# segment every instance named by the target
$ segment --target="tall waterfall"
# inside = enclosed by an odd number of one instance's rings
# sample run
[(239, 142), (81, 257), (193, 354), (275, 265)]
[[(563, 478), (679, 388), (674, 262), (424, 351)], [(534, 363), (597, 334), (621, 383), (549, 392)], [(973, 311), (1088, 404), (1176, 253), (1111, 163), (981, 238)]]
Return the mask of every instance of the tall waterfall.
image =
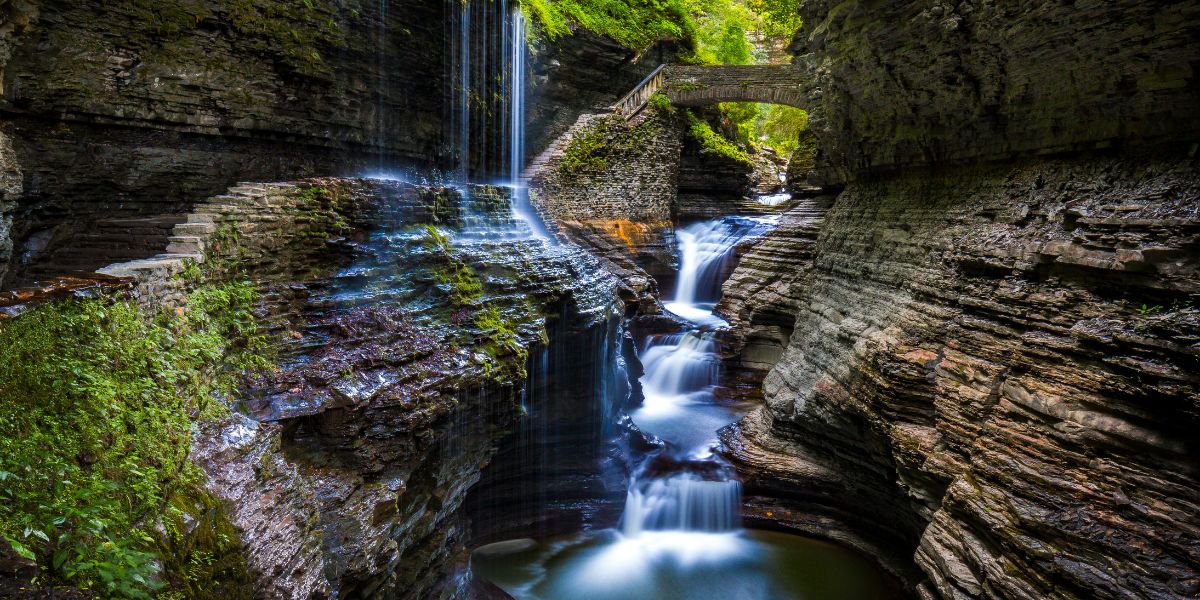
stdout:
[(631, 415), (638, 427), (666, 443), (666, 450), (641, 468), (630, 481), (621, 531), (627, 536), (638, 536), (650, 531), (728, 532), (739, 527), (740, 485), (727, 467), (712, 455), (717, 430), (738, 418), (737, 410), (716, 401), (713, 392), (719, 382), (720, 364), (713, 329), (726, 323), (712, 312), (736, 244), (771, 227), (771, 220), (728, 218), (691, 224), (677, 232), (680, 266), (674, 298), (665, 308), (698, 326), (684, 333), (652, 337), (639, 354), (645, 370), (641, 380), (644, 396), (643, 405)]
[(508, 180), (515, 185), (520, 181), (524, 165), (525, 143), (525, 92), (526, 70), (526, 44), (525, 19), (521, 9), (518, 5), (511, 11), (508, 43), (510, 47), (509, 137), (509, 161)]
[(525, 222), (534, 237), (553, 242), (553, 238), (549, 234), (544, 223), (534, 210), (529, 200), (529, 194), (522, 182), (525, 154), (526, 110), (526, 83), (527, 79), (526, 56), (528, 49), (526, 41), (526, 21), (519, 4), (511, 10), (508, 43), (510, 47), (509, 90), (509, 112), (508, 183), (515, 190), (512, 208), (514, 219)]

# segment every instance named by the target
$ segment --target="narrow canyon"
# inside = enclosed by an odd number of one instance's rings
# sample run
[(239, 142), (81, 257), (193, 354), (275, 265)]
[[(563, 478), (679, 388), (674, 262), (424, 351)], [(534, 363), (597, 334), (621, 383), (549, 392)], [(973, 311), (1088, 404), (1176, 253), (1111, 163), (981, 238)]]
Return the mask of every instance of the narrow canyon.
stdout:
[(785, 0), (0, 0), (0, 598), (616, 600), (743, 600), (1200, 599), (1200, 1), (1043, 1), (1021, 3)]

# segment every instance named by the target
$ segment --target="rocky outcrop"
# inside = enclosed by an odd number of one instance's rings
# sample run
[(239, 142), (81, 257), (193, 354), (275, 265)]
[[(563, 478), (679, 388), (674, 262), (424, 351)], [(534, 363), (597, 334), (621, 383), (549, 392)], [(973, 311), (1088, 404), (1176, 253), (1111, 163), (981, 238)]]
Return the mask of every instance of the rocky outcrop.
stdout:
[[(1200, 532), (1195, 529), (1200, 488), (1193, 437), (1199, 406), (1195, 294), (1200, 288), (1200, 195), (1193, 158), (1170, 156), (1137, 160), (1097, 157), (963, 169), (851, 185), (828, 213), (788, 347), (763, 384), (768, 405), (725, 437), (747, 477), (747, 494), (756, 512), (812, 532), (827, 529), (894, 552), (887, 560), (912, 581), (928, 577), (920, 589), (927, 597), (1190, 597), (1200, 589)], [(904, 566), (914, 549), (919, 575)]]
[[(139, 255), (109, 252), (122, 247), (110, 239), (74, 249), (99, 220), (178, 214), (239, 180), (259, 181), (314, 175), (355, 174), (367, 168), (433, 165), (441, 144), (443, 3), (425, 1), (380, 14), (381, 3), (352, 1), (342, 9), (329, 5), (297, 8), (288, 2), (236, 3), (225, 0), (191, 0), (168, 7), (143, 0), (96, 2), (22, 0), (4, 4), (2, 12), (35, 7), (34, 16), (0, 24), (0, 70), (4, 75), (0, 104), (3, 172), (24, 172), (20, 194), (5, 194), (0, 204), (0, 223), (14, 218), (11, 231), (0, 237), (0, 284), (25, 279), (29, 267), (45, 267), (39, 275), (91, 269)], [(72, 256), (57, 256), (64, 247)]]
[[(472, 227), (512, 228), (506, 191), (485, 186), (468, 188), (465, 194), (446, 188), (423, 188), (404, 183), (354, 180), (316, 181), (241, 187), (197, 209), (211, 229), (221, 232), (230, 221), (241, 234), (173, 241), (206, 249), (204, 268), (211, 278), (229, 269), (264, 285), (263, 317), (278, 334), (278, 367), (246, 383), (238, 403), (242, 414), (205, 426), (196, 442), (196, 459), (208, 475), (211, 491), (230, 504), (230, 518), (242, 535), (247, 559), (261, 597), (380, 597), (431, 598), (455, 595), (464, 582), (451, 577), (474, 533), (463, 501), (499, 448), (520, 458), (528, 443), (549, 444), (536, 436), (517, 437), (517, 444), (502, 444), (524, 415), (543, 423), (543, 402), (522, 404), (534, 374), (546, 378), (530, 355), (588, 339), (608, 339), (615, 282), (574, 246), (546, 246), (540, 242), (471, 237)], [(577, 402), (555, 395), (555, 404), (594, 424), (585, 408), (606, 405), (583, 393)], [(454, 308), (430, 308), (428, 299), (450, 294)], [(467, 296), (452, 295), (472, 288), (462, 278), (475, 279), (482, 289)], [(176, 280), (155, 270), (138, 270), (147, 278)], [(620, 354), (624, 340), (614, 332), (610, 352)], [(160, 289), (147, 282), (139, 282), (138, 290)], [(288, 214), (305, 215), (289, 226)], [(498, 523), (514, 522), (502, 512)], [(437, 235), (424, 224), (443, 228)]]
[(808, 290), (817, 242), (832, 196), (795, 198), (770, 232), (760, 240), (751, 240), (753, 245), (740, 256), (736, 267), (724, 284), (716, 312), (728, 320), (731, 328), (723, 347), (729, 369), (727, 384), (738, 389), (741, 395), (755, 397), (760, 394), (762, 378), (778, 361), (792, 336), (797, 314)]

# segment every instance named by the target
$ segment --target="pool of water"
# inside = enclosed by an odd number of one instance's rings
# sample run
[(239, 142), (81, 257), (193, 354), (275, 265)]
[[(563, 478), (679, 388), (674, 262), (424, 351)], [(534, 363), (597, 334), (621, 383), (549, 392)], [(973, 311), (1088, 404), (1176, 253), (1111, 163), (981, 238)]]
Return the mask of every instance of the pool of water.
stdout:
[(481, 547), (472, 554), (472, 571), (519, 600), (871, 600), (894, 598), (887, 580), (871, 562), (845, 549), (809, 538), (768, 531), (745, 530), (717, 533), (678, 531), (646, 531), (629, 538), (614, 529), (595, 533), (541, 541), (515, 540)]

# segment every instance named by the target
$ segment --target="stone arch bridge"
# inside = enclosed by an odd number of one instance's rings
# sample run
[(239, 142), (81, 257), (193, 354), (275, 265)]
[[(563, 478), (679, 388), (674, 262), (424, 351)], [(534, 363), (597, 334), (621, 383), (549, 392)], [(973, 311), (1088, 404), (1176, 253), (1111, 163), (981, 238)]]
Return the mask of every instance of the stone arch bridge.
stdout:
[(778, 104), (801, 108), (809, 108), (810, 101), (796, 69), (788, 65), (736, 65), (702, 66), (668, 64), (661, 65), (614, 105), (614, 109), (629, 118), (637, 114), (655, 93), (663, 93), (674, 105), (687, 107), (711, 105), (722, 102), (750, 102)]

